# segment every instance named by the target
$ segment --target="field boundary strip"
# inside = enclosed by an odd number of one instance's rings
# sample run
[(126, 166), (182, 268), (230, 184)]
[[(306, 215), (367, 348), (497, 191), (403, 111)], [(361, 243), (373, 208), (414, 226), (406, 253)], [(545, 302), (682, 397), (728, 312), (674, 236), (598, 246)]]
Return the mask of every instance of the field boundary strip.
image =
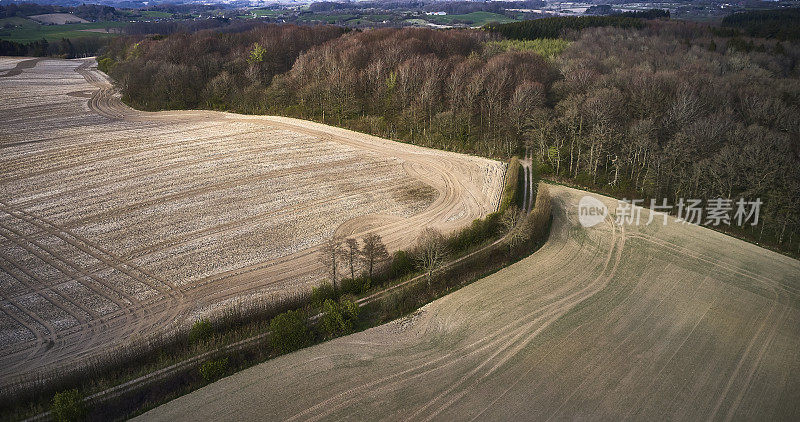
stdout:
[[(124, 383), (93, 394), (83, 399), (86, 404), (101, 402), (115, 398), (147, 385), (148, 383), (162, 380), (173, 374), (190, 369), (202, 362), (232, 352), (236, 352), (261, 341), (271, 335), (270, 330), (261, 333), (195, 356), (173, 364)], [(360, 307), (377, 301), (393, 291), (427, 278), (428, 274), (422, 274), (386, 288), (357, 300), (356, 302)], [(450, 261), (441, 267), (440, 271), (450, 269), (480, 253), (493, 249), (502, 243), (510, 234), (506, 234), (493, 242), (454, 260)], [(24, 420), (24, 422), (35, 422), (49, 420), (50, 410)], [(308, 318), (308, 322), (314, 322), (323, 316), (321, 312)]]

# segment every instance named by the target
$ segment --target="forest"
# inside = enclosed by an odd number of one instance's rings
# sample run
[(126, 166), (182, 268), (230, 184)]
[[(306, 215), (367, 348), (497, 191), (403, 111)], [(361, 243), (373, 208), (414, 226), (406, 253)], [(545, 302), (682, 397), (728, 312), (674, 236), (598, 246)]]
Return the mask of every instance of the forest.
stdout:
[(568, 16), (539, 19), (495, 25), (489, 25), (486, 29), (511, 39), (524, 39), (557, 38), (563, 35), (565, 31), (607, 26), (622, 28), (629, 28), (642, 29), (645, 25), (644, 21), (635, 17), (617, 15), (619, 16)]
[(800, 8), (788, 8), (790, 9), (768, 10), (759, 10), (735, 13), (724, 18), (721, 23), (722, 27), (742, 30), (748, 35), (753, 37), (774, 38), (781, 40), (800, 40)]
[[(707, 24), (611, 17), (625, 23), (620, 26), (559, 28), (559, 40), (507, 41), (513, 36), (498, 30), (375, 29), (361, 32), (329, 26), (262, 26), (231, 34), (212, 30), (158, 37), (130, 37), (114, 40), (100, 64), (118, 83), (126, 102), (140, 109), (201, 108), (260, 114), (276, 114), (310, 119), (421, 145), (499, 158), (520, 154), (529, 145), (547, 177), (628, 198), (667, 198), (673, 205), (680, 198), (762, 198), (759, 224), (745, 228), (729, 227), (729, 232), (797, 255), (800, 251), (800, 45), (774, 39), (716, 35)], [(538, 27), (549, 28), (563, 24), (542, 19)]]
[(65, 58), (88, 57), (102, 50), (107, 45), (107, 40), (96, 37), (83, 37), (73, 39), (63, 38), (57, 42), (49, 42), (43, 39), (27, 43), (23, 43), (5, 40), (0, 39), (0, 56), (32, 56), (36, 57), (51, 56), (57, 56)]

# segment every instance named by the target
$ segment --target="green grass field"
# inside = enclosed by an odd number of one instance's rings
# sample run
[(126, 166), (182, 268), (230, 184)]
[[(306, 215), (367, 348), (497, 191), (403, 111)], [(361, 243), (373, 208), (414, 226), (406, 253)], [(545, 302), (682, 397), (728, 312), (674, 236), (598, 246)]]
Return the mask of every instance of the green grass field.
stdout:
[(433, 23), (450, 25), (448, 24), (466, 23), (472, 26), (482, 26), (488, 23), (493, 22), (505, 23), (517, 21), (519, 19), (510, 18), (504, 15), (495, 13), (480, 11), (482, 12), (474, 12), (466, 14), (448, 15), (439, 16), (433, 15), (426, 16), (425, 19)]
[[(128, 22), (95, 22), (76, 24), (54, 25), (40, 25), (28, 19), (14, 17), (0, 19), (0, 39), (24, 43), (35, 41), (43, 38), (49, 41), (57, 41), (63, 38), (103, 37), (118, 35), (114, 33), (95, 32), (83, 31), (87, 29), (103, 29), (120, 28), (126, 26)], [(14, 27), (7, 27), (7, 25), (14, 25)]]
[(562, 39), (536, 39), (534, 40), (511, 40), (491, 41), (486, 43), (487, 48), (496, 49), (502, 51), (532, 51), (542, 56), (548, 60), (553, 60), (557, 57), (569, 46), (570, 42)]
[(168, 12), (158, 11), (139, 11), (139, 13), (142, 17), (149, 18), (169, 18), (173, 16), (173, 14)]
[(282, 10), (262, 9), (253, 9), (255, 10), (250, 10), (255, 16), (260, 17), (271, 17), (278, 16), (285, 13), (286, 12)]

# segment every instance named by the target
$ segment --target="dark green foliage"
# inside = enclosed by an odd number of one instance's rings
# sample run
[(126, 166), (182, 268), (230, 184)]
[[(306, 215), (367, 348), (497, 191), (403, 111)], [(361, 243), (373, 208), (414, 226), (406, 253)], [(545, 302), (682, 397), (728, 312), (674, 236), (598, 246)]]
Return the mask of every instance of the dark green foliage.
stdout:
[(424, 298), (428, 295), (429, 290), (425, 284), (420, 283), (412, 286), (401, 289), (390, 294), (381, 300), (380, 305), (381, 316), (383, 320), (390, 320), (409, 313), (424, 303)]
[(0, 56), (33, 56), (38, 57), (47, 56), (49, 53), (50, 45), (47, 40), (43, 39), (24, 44), (12, 41), (0, 40)]
[(71, 422), (83, 420), (86, 415), (87, 410), (83, 400), (84, 398), (77, 389), (72, 389), (56, 393), (53, 397), (50, 410), (54, 420), (58, 422)]
[(489, 214), (485, 219), (477, 219), (472, 222), (471, 225), (460, 230), (454, 235), (446, 239), (448, 250), (456, 254), (462, 252), (479, 245), (501, 233), (502, 229), (500, 222), (501, 212)]
[(358, 320), (358, 305), (349, 299), (343, 299), (338, 302), (328, 299), (323, 303), (323, 315), (320, 321), (320, 329), (326, 338), (332, 338), (351, 333), (354, 329)]
[(670, 18), (670, 11), (662, 9), (649, 9), (642, 11), (629, 11), (616, 14), (615, 16), (627, 17), (649, 19)]
[(58, 56), (65, 58), (70, 59), (75, 57), (76, 52), (75, 48), (70, 40), (66, 38), (62, 38), (58, 45)]
[(410, 273), (414, 270), (414, 265), (413, 260), (408, 252), (400, 250), (393, 254), (391, 263), (388, 272), (388, 277), (392, 279), (398, 279)]
[(767, 38), (773, 38), (781, 40), (800, 40), (800, 8), (785, 8), (787, 9), (769, 10), (758, 10), (738, 12), (723, 18), (721, 25), (722, 27), (742, 29), (748, 36)]
[(218, 359), (205, 362), (199, 369), (199, 373), (206, 382), (211, 382), (216, 380), (222, 377), (226, 373), (228, 366), (228, 357)]
[(587, 8), (584, 12), (585, 15), (610, 15), (614, 13), (611, 5), (605, 4), (599, 5), (593, 5)]
[(488, 25), (486, 29), (512, 39), (529, 40), (540, 38), (559, 38), (565, 30), (581, 30), (592, 27), (600, 27), (611, 26), (621, 28), (628, 28), (641, 29), (645, 26), (644, 22), (634, 17), (614, 16), (582, 16), (578, 17), (569, 16), (565, 17), (554, 17), (495, 25)]
[(270, 339), (274, 350), (279, 353), (288, 353), (301, 348), (310, 343), (312, 339), (312, 335), (307, 325), (307, 317), (305, 313), (300, 310), (291, 311), (291, 310), (278, 315), (270, 323)]
[(23, 56), (34, 55), (28, 53), (33, 43), (25, 44), (17, 42), (4, 40), (0, 40), (0, 56)]
[(509, 162), (505, 177), (503, 190), (501, 194), (501, 198), (498, 212), (502, 213), (512, 205), (518, 202), (521, 193), (518, 189), (518, 181), (522, 172), (522, 168), (517, 157), (513, 157)]
[(202, 319), (195, 322), (191, 328), (189, 332), (189, 339), (190, 343), (196, 343), (208, 340), (213, 334), (213, 327), (209, 320), (205, 319)]
[(337, 295), (332, 285), (328, 282), (324, 282), (316, 287), (312, 288), (311, 301), (312, 306), (317, 307), (321, 307), (325, 300), (330, 299), (336, 299)]
[(103, 72), (107, 74), (111, 72), (112, 69), (115, 64), (115, 62), (112, 58), (108, 57), (98, 58), (98, 69)]
[(355, 279), (347, 278), (341, 280), (340, 282), (342, 294), (353, 294), (355, 295), (362, 294), (368, 291), (371, 286), (370, 280), (366, 275), (361, 277), (356, 277)]

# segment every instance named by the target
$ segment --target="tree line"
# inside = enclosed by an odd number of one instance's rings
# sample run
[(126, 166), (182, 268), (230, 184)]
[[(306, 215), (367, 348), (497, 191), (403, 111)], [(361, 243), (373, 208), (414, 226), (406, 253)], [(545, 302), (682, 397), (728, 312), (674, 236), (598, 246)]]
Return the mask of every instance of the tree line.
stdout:
[(205, 108), (234, 110), (239, 112), (281, 114), (323, 121), (392, 138), (444, 149), (468, 152), (497, 157), (510, 156), (521, 151), (523, 122), (535, 107), (543, 105), (548, 87), (557, 78), (557, 70), (540, 56), (530, 51), (486, 49), (485, 42), (493, 37), (482, 31), (436, 31), (424, 29), (382, 29), (346, 32), (342, 29), (328, 26), (304, 27), (285, 25), (264, 27), (235, 34), (225, 34), (203, 31), (193, 34), (177, 34), (162, 40), (145, 39), (134, 42), (124, 38), (113, 42), (105, 58), (110, 60), (108, 69), (121, 88), (125, 100), (136, 107), (153, 110), (171, 108)]
[(30, 56), (37, 57), (52, 56), (70, 59), (80, 57), (86, 57), (94, 55), (108, 44), (108, 40), (100, 37), (81, 37), (72, 39), (68, 38), (63, 38), (59, 41), (53, 42), (49, 42), (45, 39), (24, 43), (5, 40), (0, 40), (0, 56)]
[(645, 27), (645, 23), (637, 17), (617, 15), (613, 16), (563, 16), (553, 17), (500, 24), (487, 24), (486, 29), (510, 39), (530, 40), (542, 38), (560, 38), (567, 30), (575, 30), (579, 31), (587, 28), (611, 26), (621, 28), (628, 28), (641, 29)]
[(781, 40), (800, 40), (800, 8), (785, 8), (787, 9), (767, 10), (759, 10), (740, 12), (732, 14), (723, 18), (721, 26), (727, 28), (739, 29), (743, 31), (748, 35), (753, 37), (774, 38)]
[[(386, 29), (348, 31), (333, 27), (262, 26), (233, 34), (208, 31), (157, 38), (127, 38), (115, 40), (102, 62), (118, 83), (126, 100), (135, 107), (153, 110), (169, 108), (209, 108), (261, 114), (278, 114), (320, 121), (386, 137), (437, 148), (502, 158), (521, 153), (526, 145), (532, 147), (546, 174), (619, 196), (667, 198), (762, 197), (762, 220), (739, 234), (795, 252), (800, 250), (798, 148), (800, 117), (799, 47), (794, 43), (756, 38), (731, 38), (714, 35), (706, 25), (658, 20), (610, 17), (624, 27), (591, 28), (569, 34), (560, 56), (543, 59), (537, 52), (537, 42), (504, 49), (497, 32), (472, 30)], [(541, 20), (543, 26), (560, 34), (576, 20)]]
[[(340, 36), (345, 29), (330, 26), (261, 25), (247, 30), (228, 32), (207, 30), (190, 33), (182, 32), (167, 36), (135, 36), (115, 39), (110, 44), (107, 52), (100, 60), (103, 69), (112, 75), (122, 91), (123, 99), (136, 107), (148, 110), (194, 108), (229, 109), (254, 112), (265, 107), (265, 90), (275, 75), (287, 72), (301, 53), (314, 46)], [(252, 52), (260, 48), (269, 53), (254, 57)]]
[(650, 9), (646, 10), (628, 11), (617, 13), (615, 15), (623, 17), (628, 17), (650, 19), (666, 18), (670, 18), (670, 11), (663, 9)]
[(626, 198), (665, 198), (675, 205), (682, 198), (707, 200), (713, 198), (761, 198), (764, 202), (758, 224), (728, 228), (752, 239), (800, 254), (800, 78), (800, 46), (793, 44), (754, 39), (758, 50), (742, 51), (730, 39), (715, 37), (702, 25), (654, 21), (646, 30), (633, 31), (614, 28), (597, 28), (584, 31), (562, 54), (559, 65), (563, 78), (552, 87), (553, 107), (540, 108), (529, 119), (527, 138), (546, 173)]

